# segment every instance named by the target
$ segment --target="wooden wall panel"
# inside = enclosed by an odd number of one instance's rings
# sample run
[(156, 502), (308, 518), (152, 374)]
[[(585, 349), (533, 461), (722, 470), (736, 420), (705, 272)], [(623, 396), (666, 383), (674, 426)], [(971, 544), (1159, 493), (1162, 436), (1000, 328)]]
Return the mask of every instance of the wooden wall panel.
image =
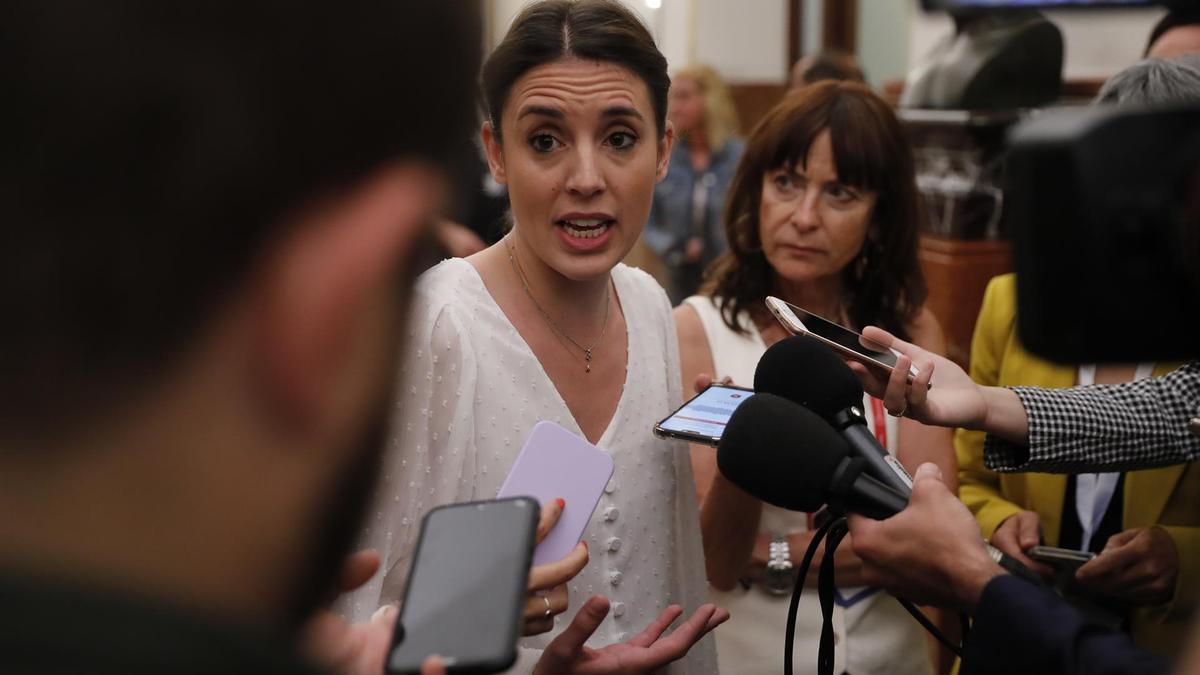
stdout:
[(743, 137), (747, 136), (753, 128), (769, 110), (781, 100), (788, 87), (785, 83), (742, 83), (729, 85), (739, 117)]

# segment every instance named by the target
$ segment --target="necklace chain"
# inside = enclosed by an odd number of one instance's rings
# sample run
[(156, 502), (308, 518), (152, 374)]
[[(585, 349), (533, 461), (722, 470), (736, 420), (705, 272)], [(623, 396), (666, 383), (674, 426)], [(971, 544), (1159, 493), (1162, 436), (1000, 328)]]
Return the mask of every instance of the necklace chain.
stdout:
[(605, 310), (600, 334), (590, 346), (584, 346), (573, 338), (555, 322), (536, 300), (532, 293), (522, 268), (514, 253), (514, 249), (511, 243), (506, 242), (506, 248), (510, 264), (521, 282), (523, 290), (545, 322), (559, 335), (583, 353), (585, 364), (585, 373), (590, 373), (593, 351), (600, 343), (606, 334), (611, 304), (610, 294), (611, 290), (609, 284), (606, 282)]

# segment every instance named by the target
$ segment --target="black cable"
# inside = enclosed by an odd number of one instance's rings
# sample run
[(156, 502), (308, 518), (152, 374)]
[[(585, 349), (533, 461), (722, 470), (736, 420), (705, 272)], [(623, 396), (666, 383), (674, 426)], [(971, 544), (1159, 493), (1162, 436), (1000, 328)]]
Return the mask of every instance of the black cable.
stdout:
[(903, 608), (910, 614), (932, 635), (956, 656), (962, 658), (962, 649), (961, 645), (955, 644), (951, 641), (917, 608), (910, 601), (900, 598), (896, 598)]
[(836, 588), (835, 575), (835, 552), (839, 544), (850, 531), (845, 517), (838, 517), (834, 522), (827, 536), (826, 543), (826, 551), (822, 561), (818, 579), (818, 590), (823, 621), (819, 645), (817, 671), (818, 675), (833, 675), (835, 650), (832, 616)]
[(794, 640), (798, 611), (798, 607), (805, 582), (817, 549), (837, 518), (831, 518), (817, 530), (805, 553), (793, 590), (788, 613), (785, 635), (784, 675), (793, 675)]

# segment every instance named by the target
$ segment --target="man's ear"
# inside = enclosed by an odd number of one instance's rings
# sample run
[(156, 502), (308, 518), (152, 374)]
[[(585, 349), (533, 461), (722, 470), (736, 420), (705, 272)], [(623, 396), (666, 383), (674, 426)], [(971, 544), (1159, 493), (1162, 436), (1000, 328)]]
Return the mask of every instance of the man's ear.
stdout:
[(336, 405), (347, 396), (347, 378), (363, 377), (364, 363), (380, 357), (361, 353), (380, 320), (380, 301), (398, 301), (399, 293), (388, 284), (394, 284), (402, 260), (423, 235), (443, 191), (439, 175), (427, 166), (414, 163), (387, 167), (355, 187), (295, 215), (299, 222), (286, 226), (261, 269), (252, 354), (258, 365), (256, 387), (265, 398), (272, 415), (286, 424), (308, 426), (325, 423), (330, 405)]
[(656, 182), (664, 179), (668, 173), (671, 153), (675, 139), (675, 132), (673, 124), (668, 120), (666, 124), (665, 132), (662, 138), (658, 142), (658, 151), (656, 175)]
[(504, 185), (507, 181), (501, 144), (499, 135), (493, 127), (491, 121), (485, 121), (481, 128), (480, 134), (491, 174), (496, 183)]

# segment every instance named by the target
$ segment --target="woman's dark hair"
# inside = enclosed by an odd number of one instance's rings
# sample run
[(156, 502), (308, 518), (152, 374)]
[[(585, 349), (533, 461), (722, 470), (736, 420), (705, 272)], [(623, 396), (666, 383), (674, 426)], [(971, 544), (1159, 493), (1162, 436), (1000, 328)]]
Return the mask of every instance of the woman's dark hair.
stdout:
[(615, 0), (545, 0), (528, 6), (518, 15), (504, 38), (487, 59), (482, 70), (482, 93), (485, 107), (495, 134), (500, 135), (501, 113), (515, 81), (535, 67), (570, 57), (611, 63), (626, 67), (644, 81), (649, 90), (659, 137), (664, 135), (668, 92), (670, 84), (666, 60), (657, 47), (648, 29), (631, 11)]
[(737, 319), (744, 312), (753, 317), (762, 313), (764, 297), (777, 291), (777, 276), (761, 249), (759, 218), (764, 174), (777, 169), (805, 166), (810, 148), (822, 131), (829, 129), (838, 178), (843, 184), (878, 194), (866, 239), (856, 258), (843, 271), (846, 308), (853, 326), (877, 325), (905, 339), (928, 293), (917, 259), (917, 225), (921, 214), (912, 155), (901, 126), (886, 102), (859, 83), (825, 81), (795, 91), (773, 108), (751, 133), (730, 188), (724, 218), (729, 250), (711, 265), (704, 291), (716, 298), (726, 325), (741, 334), (747, 330)]

